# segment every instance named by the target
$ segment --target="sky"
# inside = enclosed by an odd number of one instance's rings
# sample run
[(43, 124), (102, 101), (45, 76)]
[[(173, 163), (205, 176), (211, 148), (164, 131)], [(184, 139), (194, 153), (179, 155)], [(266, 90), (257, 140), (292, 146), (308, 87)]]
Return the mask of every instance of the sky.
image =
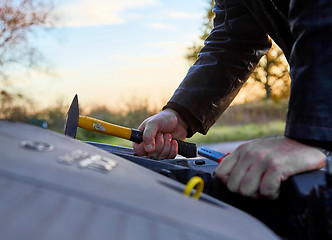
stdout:
[(54, 0), (60, 20), (54, 29), (40, 34), (35, 34), (32, 38), (34, 45), (40, 50), (51, 70), (48, 74), (38, 72), (22, 73), (21, 80), (16, 82), (15, 86), (33, 98), (39, 107), (45, 107), (50, 106), (61, 99), (69, 104), (74, 96), (78, 93), (80, 105), (88, 108), (98, 105), (103, 105), (114, 108), (133, 102), (148, 100), (151, 106), (160, 107), (165, 104), (184, 77), (190, 66), (184, 56), (187, 52), (187, 48), (199, 39), (208, 2), (204, 0), (60, 0)]

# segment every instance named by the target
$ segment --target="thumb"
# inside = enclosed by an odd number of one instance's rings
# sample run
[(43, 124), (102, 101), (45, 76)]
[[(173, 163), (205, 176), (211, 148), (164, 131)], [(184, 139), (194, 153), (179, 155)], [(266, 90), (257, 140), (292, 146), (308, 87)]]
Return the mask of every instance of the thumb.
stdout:
[(153, 152), (155, 149), (155, 138), (160, 128), (161, 123), (160, 125), (159, 121), (152, 121), (146, 123), (145, 128), (143, 132), (143, 140), (144, 150), (149, 153), (149, 152)]

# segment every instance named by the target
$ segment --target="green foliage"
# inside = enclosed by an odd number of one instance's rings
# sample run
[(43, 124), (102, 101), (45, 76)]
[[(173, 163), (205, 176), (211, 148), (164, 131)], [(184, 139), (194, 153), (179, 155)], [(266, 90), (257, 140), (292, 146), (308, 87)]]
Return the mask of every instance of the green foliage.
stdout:
[[(223, 141), (230, 141), (251, 139), (271, 135), (282, 134), (284, 129), (284, 122), (287, 109), (287, 101), (281, 101), (277, 103), (272, 101), (262, 101), (258, 102), (230, 106), (222, 116), (210, 130), (206, 136), (197, 133), (190, 141), (201, 143), (209, 143)], [(9, 111), (1, 112), (3, 118), (24, 122), (32, 118), (37, 119), (45, 119), (48, 124), (48, 128), (63, 134), (64, 120), (69, 106), (64, 104), (61, 100), (57, 101), (55, 105), (33, 114), (27, 114), (27, 108), (24, 104), (15, 106), (9, 106), (7, 102), (15, 99), (3, 92), (1, 92), (0, 97), (6, 100)], [(149, 110), (147, 101), (126, 103), (126, 109), (119, 112), (113, 111), (104, 106), (95, 107), (85, 114), (85, 115), (116, 124), (133, 128), (137, 128), (142, 121), (157, 112), (154, 110)], [(88, 141), (99, 142), (129, 147), (133, 145), (130, 141), (98, 133), (92, 132), (79, 128), (77, 132), (77, 139)], [(3, 106), (4, 101), (0, 101)], [(6, 117), (3, 113), (7, 113)]]
[(49, 130), (50, 129), (56, 131), (63, 134), (64, 130), (65, 116), (68, 110), (68, 106), (64, 104), (62, 100), (58, 100), (54, 105), (34, 114), (30, 117), (40, 119), (45, 119), (47, 122)]
[(238, 105), (231, 106), (226, 110), (218, 121), (213, 125), (207, 134), (208, 135), (196, 134), (189, 140), (198, 143), (210, 143), (228, 141), (246, 140), (275, 135), (281, 135), (284, 133), (286, 113), (287, 113), (287, 100), (276, 102), (270, 100), (268, 101), (264, 101), (254, 102)]
[(136, 128), (138, 128), (141, 123), (147, 118), (159, 112), (156, 108), (152, 109), (151, 109), (147, 106), (151, 105), (147, 99), (143, 100), (138, 100), (134, 98), (133, 97), (130, 101), (125, 103), (125, 108), (126, 110), (122, 112), (123, 119), (122, 117), (121, 121), (122, 125), (129, 127)]
[(285, 99), (277, 102), (270, 100), (261, 101), (248, 103), (238, 105), (234, 105), (227, 108), (227, 109), (222, 115), (219, 120), (215, 124), (215, 126), (226, 125), (238, 125), (254, 123), (258, 124), (270, 122), (275, 121), (285, 121), (288, 107), (288, 103)]
[(187, 141), (198, 143), (211, 143), (222, 142), (244, 140), (248, 140), (267, 136), (280, 135), (284, 134), (285, 122), (281, 121), (274, 121), (263, 124), (249, 124), (233, 126), (213, 126), (205, 136), (200, 134), (195, 134), (192, 138)]
[[(207, 144), (219, 142), (224, 142), (245, 140), (249, 140), (262, 137), (269, 136), (278, 135), (282, 135), (284, 131), (285, 123), (282, 121), (274, 121), (269, 123), (261, 124), (248, 124), (233, 126), (226, 125), (222, 126), (213, 126), (209, 131), (207, 135), (195, 134), (192, 138), (188, 139), (188, 141), (200, 144)], [(118, 138), (104, 135), (106, 137), (87, 138), (80, 136), (76, 137), (82, 140), (89, 141), (98, 142), (120, 146), (130, 147), (133, 145), (130, 141)], [(78, 132), (84, 131), (83, 129)]]
[[(207, 135), (195, 134), (195, 136), (190, 139), (190, 141), (200, 143), (209, 143), (223, 141), (231, 141), (251, 139), (272, 135), (283, 134), (285, 122), (284, 124), (287, 108), (287, 101), (281, 101), (277, 103), (272, 101), (262, 101), (258, 102), (250, 103), (239, 105), (230, 106), (223, 115), (209, 131)], [(121, 125), (127, 124), (132, 121), (127, 127), (133, 127), (137, 126), (145, 119), (149, 116), (153, 115), (155, 113), (150, 111), (141, 102), (141, 107), (137, 108), (132, 106), (130, 110), (122, 114), (106, 114), (94, 115), (93, 112), (101, 112), (92, 110), (89, 116), (112, 116), (113, 120), (112, 123), (117, 123)], [(79, 129), (77, 138), (82, 140), (106, 143), (110, 144), (130, 147), (133, 144), (127, 140), (125, 140), (97, 133), (92, 133), (85, 130)], [(106, 111), (111, 111), (106, 108), (101, 107)]]
[(11, 92), (5, 90), (1, 90), (0, 93), (0, 119), (5, 119), (13, 121), (26, 121), (28, 118), (28, 111), (32, 106), (32, 102), (23, 95), (19, 93)]

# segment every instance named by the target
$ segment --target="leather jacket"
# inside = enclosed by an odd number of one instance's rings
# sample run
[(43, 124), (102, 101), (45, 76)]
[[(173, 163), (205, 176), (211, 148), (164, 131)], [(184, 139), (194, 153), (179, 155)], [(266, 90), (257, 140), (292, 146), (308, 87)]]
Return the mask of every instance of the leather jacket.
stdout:
[(165, 107), (175, 110), (189, 124), (188, 137), (192, 136), (196, 131), (205, 134), (229, 105), (255, 68), (259, 60), (271, 47), (270, 36), (283, 51), (290, 65), (291, 85), (291, 93), (285, 131), (286, 136), (304, 141), (315, 142), (319, 145), (328, 149), (332, 147), (332, 37), (332, 0), (216, 0), (214, 26), (202, 49), (196, 62), (189, 70), (186, 76)]

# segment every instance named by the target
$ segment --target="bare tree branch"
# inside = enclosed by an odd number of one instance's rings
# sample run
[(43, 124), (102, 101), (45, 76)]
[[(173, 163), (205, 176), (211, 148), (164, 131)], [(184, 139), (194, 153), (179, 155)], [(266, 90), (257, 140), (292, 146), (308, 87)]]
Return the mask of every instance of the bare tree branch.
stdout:
[(27, 119), (27, 114), (32, 106), (32, 101), (21, 93), (9, 88), (11, 79), (9, 70), (11, 66), (16, 65), (21, 66), (27, 70), (41, 66), (43, 58), (42, 55), (34, 45), (33, 43), (29, 42), (29, 34), (32, 34), (37, 27), (47, 29), (54, 24), (58, 17), (54, 13), (54, 8), (52, 2), (43, 0), (0, 0), (0, 118), (23, 121)]

